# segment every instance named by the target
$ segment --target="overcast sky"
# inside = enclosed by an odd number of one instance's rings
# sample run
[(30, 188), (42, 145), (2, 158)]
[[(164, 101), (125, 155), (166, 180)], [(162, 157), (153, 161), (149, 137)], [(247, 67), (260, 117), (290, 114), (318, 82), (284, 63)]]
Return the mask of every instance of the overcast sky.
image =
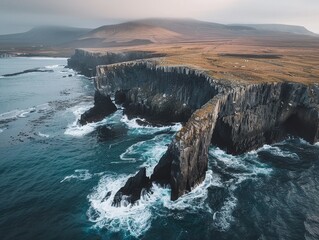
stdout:
[(319, 0), (208, 0), (49, 0), (0, 0), (0, 34), (19, 32), (25, 31), (35, 26), (48, 25), (62, 25), (82, 27), (96, 27), (107, 24), (120, 22), (127, 20), (154, 17), (187, 18), (192, 18), (221, 23), (278, 23), (300, 25), (306, 26), (309, 30), (319, 33)]

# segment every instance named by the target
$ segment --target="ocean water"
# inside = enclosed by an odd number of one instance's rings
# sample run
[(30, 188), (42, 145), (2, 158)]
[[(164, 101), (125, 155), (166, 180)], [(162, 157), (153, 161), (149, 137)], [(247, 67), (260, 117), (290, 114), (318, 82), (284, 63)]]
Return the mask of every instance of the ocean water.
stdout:
[[(116, 208), (111, 206), (111, 200), (117, 190), (124, 184), (128, 177), (133, 175), (144, 165), (150, 173), (167, 148), (174, 134), (182, 126), (177, 123), (171, 126), (159, 128), (138, 126), (135, 119), (129, 120), (120, 109), (100, 122), (81, 127), (76, 124), (80, 114), (92, 106), (94, 90), (90, 80), (65, 67), (67, 59), (45, 58), (9, 58), (0, 60), (0, 75), (36, 68), (54, 71), (30, 73), (9, 77), (0, 77), (0, 239), (175, 239), (319, 239), (319, 146), (309, 144), (301, 139), (293, 138), (271, 146), (266, 145), (260, 149), (238, 156), (230, 156), (215, 146), (210, 148), (209, 167), (205, 181), (191, 192), (174, 202), (170, 201), (170, 189), (152, 185), (153, 194), (146, 195), (133, 206)], [(111, 129), (111, 135), (105, 135), (105, 127)], [(105, 197), (111, 190), (111, 198)]]

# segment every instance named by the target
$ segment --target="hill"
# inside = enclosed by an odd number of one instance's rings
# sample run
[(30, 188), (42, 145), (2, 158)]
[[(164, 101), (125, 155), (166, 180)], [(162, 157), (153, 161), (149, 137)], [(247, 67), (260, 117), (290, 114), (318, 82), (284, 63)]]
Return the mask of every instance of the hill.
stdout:
[(76, 48), (118, 48), (140, 46), (145, 46), (155, 44), (172, 44), (191, 43), (220, 42), (222, 43), (238, 41), (250, 42), (257, 45), (273, 47), (273, 46), (282, 47), (290, 46), (293, 47), (303, 47), (317, 41), (319, 39), (317, 35), (300, 26), (296, 26), (273, 24), (236, 24), (228, 25), (202, 21), (191, 19), (159, 19), (154, 18), (131, 21), (119, 24), (107, 25), (94, 29), (77, 28), (67, 27), (43, 27), (35, 28), (27, 32), (0, 36), (0, 52), (9, 53), (35, 54), (61, 56), (70, 56)]
[(47, 26), (37, 27), (23, 33), (12, 34), (4, 35), (0, 35), (0, 45), (2, 48), (7, 46), (14, 47), (20, 47), (41, 46), (54, 46), (62, 44), (73, 41), (77, 39), (91, 30), (92, 29), (80, 28), (67, 27)]

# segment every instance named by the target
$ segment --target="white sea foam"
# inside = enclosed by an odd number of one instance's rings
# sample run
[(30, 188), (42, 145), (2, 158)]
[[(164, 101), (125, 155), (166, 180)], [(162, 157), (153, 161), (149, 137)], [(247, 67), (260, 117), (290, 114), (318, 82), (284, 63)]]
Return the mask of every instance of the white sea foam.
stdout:
[(246, 154), (239, 156), (235, 156), (228, 154), (224, 151), (218, 148), (211, 148), (209, 151), (210, 155), (221, 161), (224, 166), (227, 170), (235, 170), (234, 176), (240, 177), (239, 180), (244, 180), (248, 177), (252, 177), (256, 176), (260, 174), (265, 175), (269, 175), (272, 171), (272, 169), (266, 164), (262, 163), (257, 160), (257, 153), (256, 151), (252, 151)]
[(19, 118), (23, 118), (27, 117), (28, 114), (36, 111), (36, 108), (33, 107), (25, 110), (21, 110), (21, 112), (18, 116)]
[(64, 133), (65, 135), (69, 135), (75, 137), (82, 137), (92, 132), (99, 126), (101, 126), (107, 124), (111, 124), (116, 122), (119, 121), (120, 117), (121, 111), (117, 111), (111, 115), (102, 120), (98, 122), (89, 123), (82, 126), (78, 123), (78, 121), (83, 113), (92, 107), (94, 105), (86, 105), (82, 104), (77, 106), (70, 109), (70, 111), (74, 114), (76, 118), (74, 122), (68, 125), (68, 126)]
[(235, 209), (237, 205), (238, 199), (234, 196), (233, 192), (225, 201), (223, 205), (219, 211), (214, 212), (213, 218), (214, 222), (214, 224), (219, 230), (224, 231), (228, 230), (234, 220), (234, 218), (232, 214)]
[(96, 127), (96, 125), (95, 123), (91, 123), (81, 126), (78, 123), (78, 119), (75, 121), (71, 124), (70, 123), (64, 133), (65, 135), (69, 135), (75, 137), (82, 137), (94, 131)]
[(277, 156), (287, 158), (299, 159), (299, 157), (296, 153), (292, 153), (288, 151), (283, 150), (276, 146), (265, 145), (258, 151), (265, 151), (269, 152), (274, 155)]
[[(128, 203), (122, 202), (122, 206), (118, 207), (111, 206), (113, 199), (117, 191), (123, 186), (127, 179), (127, 176), (103, 176), (98, 185), (88, 197), (90, 203), (90, 207), (87, 212), (87, 215), (90, 221), (95, 223), (94, 228), (98, 228), (100, 229), (105, 228), (113, 232), (117, 232), (122, 231), (129, 232), (131, 236), (138, 237), (150, 228), (152, 215), (149, 202), (149, 199), (141, 199), (134, 205), (127, 206)], [(110, 194), (108, 198), (106, 198), (107, 194)]]
[(36, 108), (32, 107), (31, 108), (19, 110), (20, 109), (17, 109), (7, 112), (0, 114), (0, 121), (6, 120), (10, 120), (20, 118), (24, 118), (28, 116), (28, 114), (36, 111)]
[[(139, 161), (143, 161), (141, 167), (146, 167), (147, 174), (149, 175), (152, 173), (153, 169), (159, 160), (166, 151), (168, 147), (167, 146), (171, 141), (172, 136), (167, 134), (163, 134), (156, 136), (152, 139), (136, 143), (127, 148), (125, 152), (120, 155), (120, 159), (123, 161), (135, 162)], [(112, 163), (117, 163), (116, 161)]]
[(214, 226), (215, 226), (222, 231), (226, 231), (230, 226), (234, 218), (232, 213), (235, 209), (237, 205), (238, 199), (236, 198), (235, 191), (242, 182), (249, 179), (257, 181), (260, 179), (259, 176), (269, 176), (272, 172), (272, 168), (266, 164), (262, 163), (258, 161), (258, 156), (256, 151), (252, 151), (248, 153), (243, 155), (237, 156), (230, 155), (218, 148), (213, 147), (209, 149), (209, 154), (216, 159), (215, 168), (219, 168), (221, 172), (224, 172), (231, 176), (231, 179), (223, 182), (221, 182), (221, 186), (228, 189), (229, 195), (226, 199), (221, 209), (214, 213)]
[(211, 169), (206, 172), (206, 176), (204, 181), (193, 189), (192, 190), (192, 191), (182, 196), (175, 201), (171, 201), (170, 199), (170, 195), (166, 198), (163, 199), (163, 206), (171, 210), (175, 210), (196, 212), (200, 209), (204, 209), (208, 212), (212, 212), (212, 210), (209, 206), (205, 204), (205, 200), (207, 197), (208, 188), (212, 186), (216, 186), (221, 187), (222, 183), (220, 178), (216, 173), (215, 175)]
[(89, 170), (85, 169), (79, 169), (74, 171), (74, 174), (67, 176), (62, 180), (61, 179), (60, 183), (74, 179), (82, 181), (85, 181), (91, 179), (93, 176), (94, 175), (90, 173)]
[[(168, 188), (164, 188), (154, 184), (151, 189), (151, 194), (145, 193), (133, 206), (123, 199), (119, 207), (112, 206), (113, 199), (116, 193), (125, 183), (129, 176), (106, 176), (102, 177), (98, 185), (88, 197), (90, 203), (90, 207), (86, 213), (90, 221), (95, 223), (93, 228), (104, 229), (108, 229), (108, 231), (117, 232), (121, 231), (137, 238), (144, 234), (150, 227), (153, 219), (163, 214), (167, 216), (171, 214), (171, 210), (181, 211), (183, 213), (190, 212), (194, 213), (200, 210), (214, 214), (211, 208), (205, 203), (209, 186), (222, 186), (221, 179), (210, 170), (206, 174), (204, 182), (195, 188), (189, 193), (184, 195), (175, 201), (170, 201), (170, 196), (171, 190)], [(228, 198), (220, 211), (216, 213), (219, 228), (226, 228), (229, 224), (229, 216), (228, 212), (233, 210), (234, 199)]]
[[(214, 173), (211, 166), (207, 173), (204, 181), (189, 192), (175, 201), (170, 200), (171, 189), (152, 184), (151, 194), (147, 193), (138, 201), (133, 205), (129, 204), (126, 200), (122, 200), (120, 207), (115, 207), (111, 205), (115, 194), (125, 183), (130, 176), (103, 176), (97, 186), (88, 197), (90, 203), (90, 207), (87, 213), (89, 220), (95, 223), (94, 228), (102, 229), (104, 228), (112, 232), (123, 232), (137, 238), (143, 235), (151, 226), (152, 220), (162, 215), (175, 217), (179, 218), (186, 213), (197, 213), (201, 211), (211, 214), (213, 220), (207, 224), (211, 224), (221, 231), (226, 231), (234, 220), (233, 212), (237, 205), (238, 200), (236, 197), (235, 191), (242, 182), (248, 179), (258, 180), (258, 176), (263, 175), (268, 175), (273, 171), (268, 165), (262, 163), (257, 160), (258, 156), (256, 151), (237, 157), (227, 154), (218, 148), (210, 148), (209, 153), (216, 160), (210, 160), (210, 165), (220, 168), (220, 171), (230, 174), (232, 177), (228, 180), (223, 180), (220, 173)], [(121, 161), (141, 161), (143, 166), (147, 166), (147, 176), (151, 174), (153, 168), (167, 149), (167, 144), (171, 142), (172, 135), (166, 134), (160, 134), (149, 140), (138, 142), (127, 148), (125, 152), (120, 155)], [(228, 195), (226, 195), (224, 201), (218, 210), (213, 210), (207, 201), (209, 188), (212, 187), (224, 188)], [(128, 120), (124, 118), (124, 122), (131, 128), (153, 129), (153, 127), (136, 126), (134, 122), (127, 122)], [(181, 213), (178, 214), (172, 214), (177, 211)]]
[(5, 129), (1, 129), (0, 127), (0, 132), (1, 134), (4, 130)]
[(36, 106), (36, 110), (41, 111), (46, 110), (50, 108), (49, 103), (43, 103), (45, 104), (41, 104)]
[(50, 69), (55, 69), (60, 67), (62, 65), (47, 65), (49, 66), (45, 66), (45, 68)]
[(0, 114), (0, 120), (5, 120), (14, 119), (18, 117), (18, 116), (21, 112), (21, 110), (14, 110)]
[(42, 132), (38, 132), (38, 136), (46, 138), (49, 138), (50, 136), (51, 135), (40, 133)]
[[(170, 189), (153, 184), (150, 194), (146, 194), (138, 201), (133, 206), (123, 199), (120, 207), (115, 207), (111, 205), (115, 194), (125, 183), (130, 176), (103, 176), (98, 185), (88, 197), (90, 203), (90, 207), (87, 213), (89, 220), (95, 223), (93, 227), (101, 229), (105, 228), (113, 232), (123, 232), (138, 238), (146, 232), (150, 227), (153, 219), (163, 214), (167, 216), (172, 214), (172, 210), (181, 212), (181, 214), (170, 215), (173, 217), (179, 217), (186, 213), (196, 213), (203, 211), (212, 215), (213, 222), (209, 223), (213, 225), (221, 231), (226, 231), (234, 220), (233, 213), (238, 201), (235, 195), (235, 191), (241, 182), (249, 178), (253, 178), (258, 174), (268, 174), (272, 170), (262, 164), (258, 165), (254, 168), (255, 164), (250, 161), (242, 164), (239, 158), (234, 157), (217, 148), (210, 148), (210, 154), (216, 157), (224, 166), (243, 169), (241, 173), (235, 172), (232, 179), (227, 181), (221, 179), (220, 175), (212, 171), (214, 170), (208, 170), (204, 181), (189, 192), (175, 201), (170, 201)], [(167, 134), (161, 134), (150, 140), (143, 141), (130, 146), (121, 156), (122, 160), (144, 159), (146, 162), (153, 158), (150, 162), (148, 169), (152, 169), (158, 161), (161, 155), (165, 152), (164, 148), (159, 151), (156, 146), (165, 146), (165, 142), (169, 142), (169, 138)], [(213, 186), (227, 189), (228, 195), (224, 201), (221, 208), (214, 212), (207, 203), (208, 191)], [(244, 156), (248, 158), (257, 157), (257, 154), (254, 152)]]
[(79, 105), (81, 106), (77, 106), (70, 109), (75, 116), (76, 118), (74, 122), (68, 125), (68, 126), (64, 133), (66, 135), (68, 135), (76, 137), (81, 137), (93, 131), (94, 131), (95, 127), (96, 127), (96, 123), (89, 123), (85, 125), (81, 126), (82, 125), (78, 124), (78, 120), (80, 119), (81, 114), (82, 114), (93, 106), (94, 105)]
[(55, 57), (30, 57), (27, 59), (36, 60), (60, 60), (58, 61), (63, 60), (67, 60), (67, 58)]
[[(164, 201), (168, 204), (170, 200), (170, 189), (160, 187), (156, 185), (153, 185), (152, 190), (152, 194), (143, 194), (142, 198), (132, 205), (123, 199), (120, 207), (116, 207), (112, 206), (113, 199), (116, 193), (125, 183), (130, 176), (124, 175), (120, 176), (103, 176), (98, 185), (88, 197), (90, 203), (90, 207), (87, 213), (89, 220), (95, 223), (94, 228), (105, 228), (113, 232), (119, 232), (121, 231), (127, 233), (131, 236), (138, 238), (150, 228), (152, 219), (156, 213), (152, 212), (159, 204), (162, 209)], [(143, 161), (142, 166), (147, 166), (147, 174), (150, 175), (154, 167), (166, 150), (167, 148), (166, 144), (170, 142), (172, 135), (165, 134), (161, 134), (149, 140), (139, 142), (129, 147), (120, 157), (122, 161), (135, 161), (139, 160)], [(108, 195), (108, 198), (104, 198)]]
[(171, 131), (175, 132), (180, 130), (182, 127), (183, 126), (179, 123), (176, 123), (173, 125), (159, 127), (139, 125), (137, 122), (138, 120), (145, 121), (145, 119), (139, 118), (127, 119), (129, 118), (125, 115), (124, 114), (120, 121), (126, 124), (129, 129), (131, 134), (150, 134), (162, 131)]

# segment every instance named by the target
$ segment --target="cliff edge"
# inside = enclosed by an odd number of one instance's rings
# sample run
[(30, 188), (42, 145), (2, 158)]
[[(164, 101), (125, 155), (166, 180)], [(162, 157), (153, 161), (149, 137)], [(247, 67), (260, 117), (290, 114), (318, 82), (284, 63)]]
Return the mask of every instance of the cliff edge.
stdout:
[[(175, 200), (192, 189), (204, 180), (208, 164), (208, 149), (210, 145), (214, 144), (232, 154), (240, 154), (258, 148), (265, 144), (271, 144), (282, 140), (290, 135), (301, 137), (311, 143), (318, 141), (319, 137), (319, 87), (318, 83), (308, 84), (281, 81), (275, 82), (246, 83), (222, 80), (216, 80), (204, 71), (184, 66), (163, 66), (160, 59), (128, 61), (114, 64), (96, 66), (95, 89), (101, 96), (114, 97), (116, 102), (123, 105), (125, 109), (125, 113), (131, 116), (142, 116), (151, 122), (167, 123), (172, 122), (183, 122), (184, 126), (175, 136), (167, 151), (159, 161), (152, 175), (148, 177), (143, 175), (143, 184), (133, 178), (117, 194), (116, 205), (122, 203), (120, 197), (130, 193), (128, 186), (134, 189), (134, 196), (129, 198), (133, 204), (142, 190), (143, 185), (150, 187), (150, 182), (171, 186), (171, 199)], [(141, 174), (137, 174), (135, 178), (140, 178)], [(135, 182), (140, 186), (131, 186)]]

